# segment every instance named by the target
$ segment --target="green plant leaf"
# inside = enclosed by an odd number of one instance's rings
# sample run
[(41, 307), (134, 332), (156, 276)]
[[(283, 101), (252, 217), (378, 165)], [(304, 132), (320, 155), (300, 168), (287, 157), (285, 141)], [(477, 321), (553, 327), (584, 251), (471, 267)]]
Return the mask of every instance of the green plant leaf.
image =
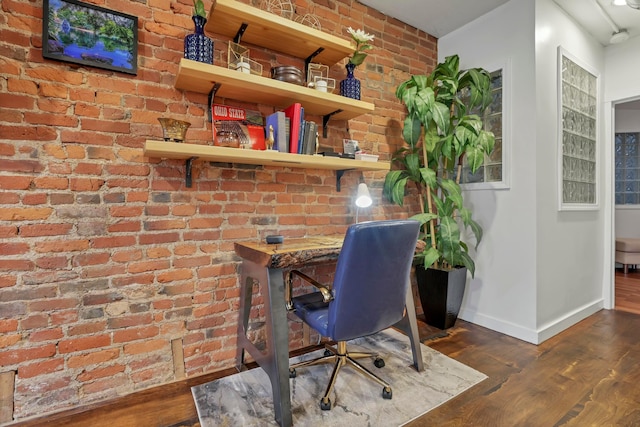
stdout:
[(465, 266), (473, 278), (475, 274), (475, 264), (473, 260), (467, 252), (461, 252), (460, 257), (459, 265), (461, 265)]
[(440, 139), (436, 126), (430, 126), (426, 128), (424, 135), (424, 142), (426, 150), (429, 152), (433, 151), (436, 145)]
[(483, 237), (483, 230), (481, 226), (471, 218), (471, 212), (467, 209), (462, 209), (458, 212), (460, 212), (460, 216), (465, 226), (466, 227), (470, 228), (474, 235), (476, 241), (475, 248), (477, 248)]
[(367, 53), (361, 52), (357, 52), (353, 54), (354, 55), (350, 58), (349, 62), (357, 66), (361, 65), (367, 57)]
[(424, 168), (420, 168), (420, 174), (423, 181), (424, 182), (431, 188), (436, 188), (437, 184), (437, 176), (435, 171), (427, 167), (422, 167)]
[(204, 6), (204, 4), (202, 0), (193, 0), (195, 15), (203, 17), (207, 18), (206, 17), (206, 12)]
[(457, 222), (452, 217), (441, 217), (438, 232), (441, 253), (444, 260), (452, 266), (456, 266), (460, 257), (461, 250), (460, 243), (460, 231)]
[(391, 202), (401, 206), (403, 205), (405, 188), (407, 179), (407, 173), (403, 170), (392, 170), (386, 175), (383, 189), (383, 193), (387, 198)]
[(445, 135), (449, 132), (450, 126), (450, 120), (449, 111), (450, 111), (448, 106), (444, 104), (439, 102), (435, 102), (432, 111), (432, 118), (438, 128), (439, 134), (441, 135)]
[(463, 207), (463, 199), (462, 195), (461, 188), (454, 180), (448, 179), (442, 179), (439, 184), (445, 193), (447, 198), (451, 201), (456, 209), (459, 209)]
[(434, 213), (422, 213), (414, 215), (413, 216), (409, 218), (420, 222), (420, 225), (423, 225), (427, 223), (433, 219), (437, 219), (438, 215)]
[(484, 150), (480, 147), (473, 146), (469, 146), (466, 151), (467, 161), (473, 174), (475, 173), (479, 167), (483, 165), (484, 161)]
[(493, 151), (495, 144), (495, 135), (491, 132), (482, 130), (479, 135), (478, 143), (483, 149), (484, 153), (490, 153)]
[(423, 264), (425, 269), (431, 267), (434, 263), (440, 259), (441, 255), (438, 251), (438, 250), (431, 246), (427, 246), (429, 247), (426, 247), (423, 253)]
[(405, 141), (412, 147), (414, 147), (418, 141), (420, 137), (422, 128), (420, 120), (416, 117), (410, 115), (405, 118), (403, 130), (403, 137)]

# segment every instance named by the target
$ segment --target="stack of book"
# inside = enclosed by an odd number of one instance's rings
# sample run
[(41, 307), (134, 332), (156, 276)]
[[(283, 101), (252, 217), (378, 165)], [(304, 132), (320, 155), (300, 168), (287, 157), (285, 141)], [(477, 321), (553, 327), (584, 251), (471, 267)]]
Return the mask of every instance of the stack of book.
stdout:
[(298, 154), (315, 154), (316, 150), (318, 128), (316, 123), (312, 121), (308, 121), (304, 119), (304, 109), (300, 103), (294, 103), (282, 111), (278, 111), (266, 117), (265, 132), (268, 138), (270, 130), (273, 129), (274, 143), (273, 149), (282, 152)]

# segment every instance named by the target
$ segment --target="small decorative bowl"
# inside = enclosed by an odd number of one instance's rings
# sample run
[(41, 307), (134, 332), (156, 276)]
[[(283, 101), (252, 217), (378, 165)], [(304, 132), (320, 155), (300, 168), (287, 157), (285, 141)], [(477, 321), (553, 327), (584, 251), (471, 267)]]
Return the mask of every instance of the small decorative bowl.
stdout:
[(272, 78), (281, 81), (295, 84), (300, 85), (304, 85), (304, 78), (303, 74), (301, 70), (295, 67), (291, 66), (278, 66), (271, 69)]
[(163, 130), (163, 137), (165, 141), (180, 142), (184, 142), (186, 132), (192, 123), (188, 122), (169, 118), (158, 118)]

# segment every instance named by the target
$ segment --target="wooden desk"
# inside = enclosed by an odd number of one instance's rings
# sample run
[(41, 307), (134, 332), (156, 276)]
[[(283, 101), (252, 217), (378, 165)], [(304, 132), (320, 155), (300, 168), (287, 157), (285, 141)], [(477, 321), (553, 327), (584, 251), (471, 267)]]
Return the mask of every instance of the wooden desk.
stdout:
[[(271, 245), (257, 242), (235, 243), (235, 252), (243, 259), (241, 269), (239, 320), (238, 325), (238, 343), (236, 361), (238, 370), (243, 370), (245, 363), (245, 350), (249, 353), (258, 364), (268, 375), (271, 381), (276, 421), (283, 427), (290, 427), (292, 423), (289, 377), (289, 334), (285, 301), (284, 270), (302, 267), (312, 264), (336, 261), (340, 252), (344, 235), (290, 239), (286, 239), (283, 245)], [(259, 284), (264, 297), (266, 329), (266, 348), (262, 349), (256, 347), (247, 336), (252, 292), (254, 283)], [(413, 298), (410, 286), (406, 298), (406, 316), (395, 326), (407, 334), (411, 342), (414, 367), (419, 371), (424, 370), (421, 352)]]

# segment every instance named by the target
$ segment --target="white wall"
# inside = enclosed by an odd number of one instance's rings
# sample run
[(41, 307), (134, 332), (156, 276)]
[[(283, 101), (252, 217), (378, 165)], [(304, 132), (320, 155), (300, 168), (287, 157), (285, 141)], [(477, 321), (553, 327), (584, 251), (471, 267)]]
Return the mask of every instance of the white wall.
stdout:
[[(603, 269), (604, 216), (601, 202), (598, 209), (586, 211), (558, 211), (558, 118), (561, 113), (558, 109), (558, 46), (560, 46), (591, 70), (600, 74), (600, 99), (602, 99), (602, 75), (604, 71), (604, 48), (571, 19), (551, 0), (537, 0), (535, 17), (536, 23), (536, 34), (537, 142), (537, 227), (537, 269), (538, 273), (537, 292), (537, 325), (541, 338), (545, 339), (603, 307), (602, 285)], [(610, 193), (600, 184), (599, 198), (610, 197)], [(598, 138), (599, 149), (603, 149), (603, 134), (601, 126)], [(600, 167), (599, 182), (603, 182), (603, 168)], [(601, 123), (603, 113), (601, 108), (598, 116)]]
[(534, 4), (529, 0), (513, 0), (464, 27), (439, 39), (438, 44), (439, 61), (455, 53), (459, 54), (462, 68), (482, 67), (492, 71), (506, 64), (503, 95), (510, 107), (510, 124), (504, 137), (505, 144), (510, 144), (510, 158), (506, 160), (510, 174), (510, 188), (499, 190), (482, 190), (466, 191), (465, 200), (473, 210), (475, 218), (484, 230), (484, 237), (478, 249), (475, 279), (469, 280), (460, 316), (461, 318), (531, 342), (536, 342), (536, 221), (536, 179), (530, 179), (536, 172), (535, 157), (536, 147), (535, 106), (536, 91), (531, 82), (535, 80), (534, 35)]
[[(559, 212), (557, 205), (557, 46), (561, 45), (573, 54), (601, 72), (604, 68), (604, 50), (550, 0), (512, 0), (499, 8), (439, 40), (438, 47), (439, 59), (458, 52), (463, 67), (490, 67), (497, 63), (507, 62), (510, 83), (503, 93), (511, 100), (510, 136), (505, 135), (505, 143), (511, 143), (510, 175), (511, 187), (505, 190), (467, 191), (467, 198), (486, 233), (476, 258), (476, 279), (469, 282), (461, 313), (461, 318), (534, 343), (541, 342), (601, 308), (603, 304), (603, 249), (605, 216), (601, 209), (585, 212)], [(601, 197), (610, 197), (607, 191), (601, 191)]]

